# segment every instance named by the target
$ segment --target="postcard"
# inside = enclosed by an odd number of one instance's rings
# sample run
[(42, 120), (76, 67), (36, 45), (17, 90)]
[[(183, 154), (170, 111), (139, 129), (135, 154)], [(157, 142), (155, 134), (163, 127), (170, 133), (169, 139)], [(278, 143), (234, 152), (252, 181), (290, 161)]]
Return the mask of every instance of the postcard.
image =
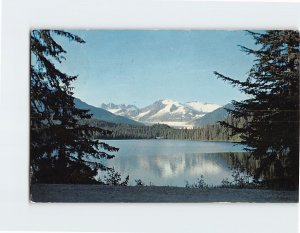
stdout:
[(40, 29), (30, 31), (30, 196), (33, 202), (169, 202), (175, 203), (192, 202), (298, 202), (299, 168), (299, 32), (291, 30), (234, 30), (45, 30)]

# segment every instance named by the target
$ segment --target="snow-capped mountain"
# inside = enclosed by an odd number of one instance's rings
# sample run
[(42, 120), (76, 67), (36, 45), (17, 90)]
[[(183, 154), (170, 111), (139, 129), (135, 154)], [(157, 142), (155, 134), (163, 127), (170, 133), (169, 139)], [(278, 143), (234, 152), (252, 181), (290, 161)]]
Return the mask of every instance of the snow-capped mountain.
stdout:
[(139, 113), (139, 108), (133, 105), (128, 105), (122, 104), (118, 105), (113, 103), (105, 104), (103, 103), (100, 107), (106, 110), (111, 112), (112, 113), (122, 116), (130, 117), (131, 118), (135, 118)]
[(205, 113), (211, 112), (215, 110), (221, 106), (216, 104), (210, 103), (204, 103), (197, 101), (193, 101), (191, 102), (187, 102), (186, 105), (190, 106), (192, 108), (197, 111)]
[(123, 105), (125, 104), (117, 105), (112, 103), (108, 104), (102, 104), (100, 107), (115, 114), (128, 117), (136, 121), (142, 122), (146, 124), (156, 124), (154, 123), (167, 124), (176, 127), (185, 127), (190, 128), (194, 126), (193, 122), (197, 119), (199, 119), (206, 114), (215, 110), (221, 106), (214, 104), (197, 102), (197, 101), (182, 103), (172, 100), (165, 99), (163, 100), (159, 100), (148, 106), (143, 108), (139, 108), (133, 105)]
[(136, 120), (150, 124), (157, 123), (162, 123), (167, 124), (171, 126), (184, 127), (191, 127), (188, 123), (192, 120), (200, 117), (204, 115), (202, 112), (199, 112), (188, 106), (172, 100), (160, 100), (155, 102), (151, 105), (141, 109), (140, 113), (135, 117)]

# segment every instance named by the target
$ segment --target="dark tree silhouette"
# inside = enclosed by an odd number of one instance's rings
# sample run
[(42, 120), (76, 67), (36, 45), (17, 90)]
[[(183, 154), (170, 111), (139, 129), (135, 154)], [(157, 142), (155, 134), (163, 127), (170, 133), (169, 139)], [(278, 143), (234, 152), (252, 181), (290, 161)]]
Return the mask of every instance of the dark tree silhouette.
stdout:
[(109, 169), (101, 163), (101, 159), (110, 159), (114, 157), (104, 151), (117, 151), (118, 149), (96, 140), (92, 140), (93, 133), (108, 134), (112, 132), (97, 127), (93, 127), (83, 123), (85, 119), (90, 119), (92, 115), (86, 110), (77, 109), (74, 104), (74, 99), (71, 84), (77, 77), (68, 75), (56, 68), (57, 64), (64, 61), (66, 52), (60, 44), (54, 38), (62, 37), (70, 41), (81, 43), (86, 43), (81, 38), (69, 32), (57, 30), (32, 30), (30, 38), (31, 59), (30, 76), (30, 123), (31, 127), (30, 134), (30, 148), (31, 182), (60, 183), (90, 183), (97, 182), (94, 177), (99, 169), (105, 170)]
[(276, 175), (274, 182), (269, 181), (271, 185), (277, 184), (281, 186), (297, 188), (298, 184), (299, 160), (299, 32), (290, 30), (271, 30), (263, 33), (249, 32), (254, 39), (258, 49), (252, 49), (241, 46), (242, 51), (255, 56), (254, 66), (249, 70), (247, 81), (239, 81), (215, 72), (216, 76), (236, 87), (249, 96), (248, 99), (238, 102), (233, 100), (234, 109), (229, 111), (234, 118), (245, 118), (247, 122), (244, 127), (238, 127), (225, 122), (221, 123), (232, 130), (233, 134), (240, 134), (243, 143), (248, 146), (252, 156), (258, 160), (260, 164), (259, 168), (255, 172), (255, 179), (268, 170), (272, 169)]

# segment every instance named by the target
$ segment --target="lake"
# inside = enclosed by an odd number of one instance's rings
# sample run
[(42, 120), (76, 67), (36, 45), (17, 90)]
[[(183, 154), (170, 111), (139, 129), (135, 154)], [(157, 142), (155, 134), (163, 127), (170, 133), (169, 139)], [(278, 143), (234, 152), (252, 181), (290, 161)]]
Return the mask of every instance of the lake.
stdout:
[(140, 179), (147, 185), (152, 184), (158, 186), (185, 186), (187, 181), (191, 184), (196, 182), (202, 175), (207, 185), (221, 185), (223, 179), (233, 180), (232, 175), (233, 161), (244, 161), (246, 157), (246, 153), (243, 145), (227, 142), (190, 141), (186, 140), (154, 140), (100, 140), (121, 149), (115, 153), (115, 158), (103, 161), (104, 164), (110, 167), (114, 167), (116, 171), (120, 172), (123, 178), (128, 175), (130, 176), (129, 185), (135, 185), (135, 180)]

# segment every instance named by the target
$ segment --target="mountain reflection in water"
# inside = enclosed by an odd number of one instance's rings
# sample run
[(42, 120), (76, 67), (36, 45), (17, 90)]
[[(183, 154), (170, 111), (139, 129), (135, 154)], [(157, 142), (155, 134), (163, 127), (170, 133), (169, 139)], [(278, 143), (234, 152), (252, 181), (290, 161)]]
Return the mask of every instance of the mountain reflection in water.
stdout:
[[(135, 180), (140, 179), (147, 185), (152, 184), (156, 185), (185, 186), (187, 180), (190, 183), (196, 182), (199, 177), (203, 174), (205, 182), (209, 185), (220, 185), (223, 179), (233, 180), (232, 175), (232, 168), (234, 165), (234, 161), (246, 158), (247, 152), (229, 152), (232, 151), (243, 151), (243, 146), (234, 147), (234, 143), (181, 141), (163, 140), (163, 142), (155, 140), (126, 140), (120, 141), (116, 140), (108, 141), (109, 144), (120, 148), (120, 152), (116, 153), (116, 158), (105, 162), (108, 166), (113, 167), (125, 177), (128, 173), (130, 177), (129, 185), (135, 185)], [(198, 151), (207, 150), (207, 153), (199, 153)], [(219, 151), (226, 151), (224, 152), (217, 152)]]

